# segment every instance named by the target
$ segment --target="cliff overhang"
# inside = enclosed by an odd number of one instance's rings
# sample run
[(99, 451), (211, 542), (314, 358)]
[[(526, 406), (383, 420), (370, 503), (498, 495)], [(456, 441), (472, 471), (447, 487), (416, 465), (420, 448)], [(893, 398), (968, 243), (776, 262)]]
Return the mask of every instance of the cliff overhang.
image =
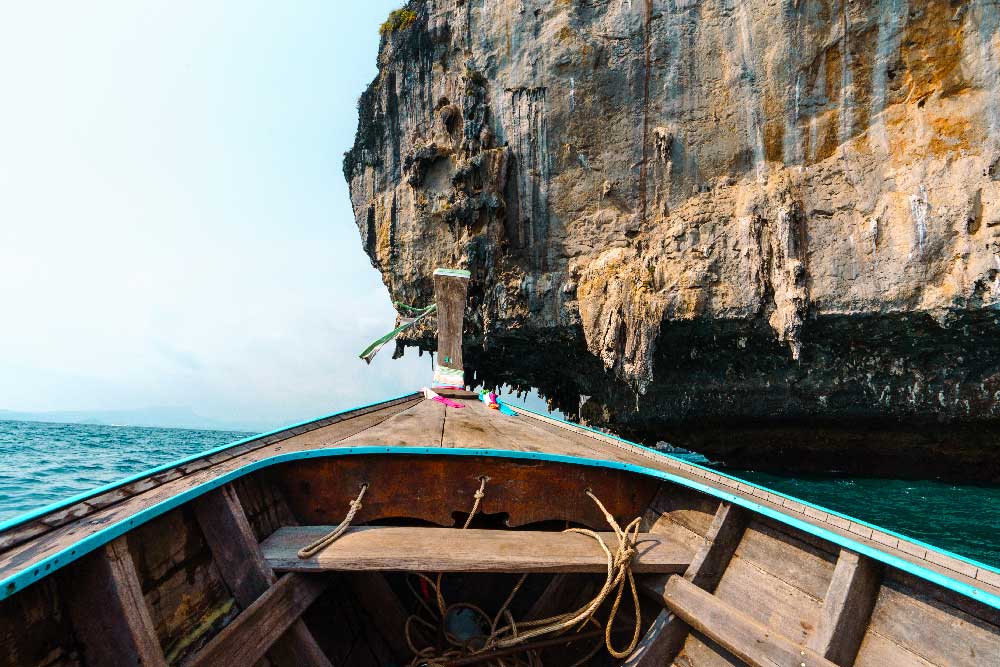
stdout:
[[(1000, 28), (1000, 10), (991, 2), (858, 3), (803, 0), (787, 6), (753, 0), (735, 5), (699, 0), (659, 7), (647, 2), (572, 3), (513, 0), (491, 2), (429, 0), (407, 4), (415, 20), (382, 36), (378, 75), (359, 101), (359, 130), (343, 166), (363, 244), (395, 300), (429, 303), (433, 268), (448, 265), (471, 270), (466, 359), (470, 382), (535, 387), (568, 415), (650, 443), (665, 439), (734, 466), (1000, 480)], [(432, 349), (432, 335), (418, 328), (400, 343)]]

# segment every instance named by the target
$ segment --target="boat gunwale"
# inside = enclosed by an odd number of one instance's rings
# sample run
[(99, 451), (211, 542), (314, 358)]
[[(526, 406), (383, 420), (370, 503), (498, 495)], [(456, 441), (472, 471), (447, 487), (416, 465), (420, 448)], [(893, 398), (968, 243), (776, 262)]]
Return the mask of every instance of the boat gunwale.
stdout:
[(896, 538), (987, 571), (1000, 575), (1000, 568), (976, 560), (889, 529), (843, 513), (734, 476), (681, 458), (675, 455), (652, 448), (591, 427), (573, 422), (548, 414), (544, 414), (522, 406), (503, 403), (514, 410), (530, 413), (536, 417), (557, 421), (573, 428), (585, 430), (597, 435), (613, 439), (627, 445), (636, 447), (656, 456), (667, 458), (684, 466), (689, 466), (714, 475), (779, 496), (810, 508), (830, 514), (851, 522), (891, 536)]
[(556, 454), (499, 449), (476, 449), (433, 446), (426, 447), (373, 445), (368, 446), (334, 447), (285, 452), (253, 461), (196, 486), (185, 489), (120, 521), (108, 525), (0, 581), (0, 600), (5, 599), (121, 535), (193, 499), (253, 472), (290, 461), (312, 458), (358, 455), (417, 455), (482, 456), (515, 459), (530, 459), (616, 469), (649, 476), (681, 485), (751, 510), (789, 526), (856, 552), (994, 608), (1000, 610), (1000, 596), (994, 594), (894, 555), (746, 498), (670, 472), (624, 462)]
[(291, 430), (350, 413), (378, 406), (389, 407), (389, 404), (412, 397), (416, 398), (420, 393), (415, 391), (395, 397), (351, 408), (288, 425), (269, 431), (258, 433), (236, 441), (189, 455), (133, 474), (120, 479), (23, 513), (0, 522), (0, 533), (108, 492), (155, 475), (223, 452), (227, 450), (275, 435), (279, 435)]

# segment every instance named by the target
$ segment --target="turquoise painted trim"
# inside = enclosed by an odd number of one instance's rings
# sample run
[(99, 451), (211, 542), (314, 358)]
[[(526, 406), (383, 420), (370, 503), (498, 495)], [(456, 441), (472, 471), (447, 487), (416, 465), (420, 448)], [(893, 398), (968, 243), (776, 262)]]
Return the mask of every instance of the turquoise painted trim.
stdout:
[(520, 406), (514, 406), (519, 410), (550, 419), (640, 448), (652, 454), (673, 460), (685, 465), (691, 466), (754, 488), (761, 489), (803, 505), (830, 514), (908, 542), (937, 553), (995, 573), (1000, 574), (1000, 569), (939, 547), (854, 517), (769, 488), (681, 458), (622, 438), (610, 433), (576, 423), (551, 415), (542, 413)]
[(397, 397), (384, 400), (296, 423), (273, 430), (258, 434), (224, 445), (187, 456), (98, 487), (0, 522), (0, 532), (27, 522), (95, 496), (159, 473), (224, 451), (253, 441), (347, 413), (402, 399), (417, 393), (411, 392)]
[(207, 492), (257, 470), (293, 460), (352, 455), (427, 455), (482, 456), (516, 459), (532, 459), (623, 470), (672, 482), (707, 494), (764, 515), (790, 526), (834, 543), (976, 600), (1000, 610), (1000, 597), (825, 529), (795, 518), (747, 499), (672, 473), (626, 463), (562, 455), (506, 450), (427, 447), (402, 447), (362, 446), (346, 448), (328, 448), (284, 453), (251, 462), (216, 479), (183, 491), (134, 515), (128, 520), (109, 525), (73, 545), (40, 561), (33, 569), (20, 572), (0, 581), (0, 600), (5, 598), (136, 527)]

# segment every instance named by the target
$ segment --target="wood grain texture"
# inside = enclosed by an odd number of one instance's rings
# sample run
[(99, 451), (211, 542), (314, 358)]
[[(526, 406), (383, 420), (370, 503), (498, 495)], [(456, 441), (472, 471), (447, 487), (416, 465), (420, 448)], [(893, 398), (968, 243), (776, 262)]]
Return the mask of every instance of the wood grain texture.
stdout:
[[(235, 619), (237, 623), (251, 606), (274, 586), (275, 576), (265, 559), (235, 490), (230, 483), (199, 498), (195, 504), (195, 513), (219, 570), (240, 606), (246, 611)], [(311, 665), (317, 667), (329, 667), (330, 663), (303, 622), (296, 617), (288, 623), (289, 632), (267, 643), (272, 660), (279, 665)], [(201, 651), (195, 659), (203, 664), (201, 656)]]
[(811, 637), (819, 623), (822, 611), (822, 600), (812, 597), (781, 579), (756, 567), (750, 562), (735, 555), (715, 591), (715, 595), (722, 601), (739, 608), (746, 615), (797, 643), (806, 643)]
[(745, 667), (745, 663), (720, 646), (715, 642), (696, 631), (691, 631), (682, 650), (672, 663), (673, 667)]
[(665, 587), (664, 598), (672, 611), (691, 626), (752, 667), (772, 667), (779, 665), (814, 667), (838, 667), (814, 651), (789, 639), (765, 626), (680, 576), (672, 576)]
[[(333, 529), (328, 526), (283, 527), (263, 543), (264, 556), (275, 571), (295, 571), (299, 572), (371, 570), (382, 571), (493, 572), (519, 573), (528, 572), (606, 572), (607, 562), (603, 551), (593, 538), (575, 533), (411, 527), (358, 527), (350, 529), (328, 548), (310, 559), (298, 559), (298, 550)], [(632, 569), (638, 573), (657, 573), (684, 572), (690, 559), (687, 552), (653, 534), (641, 533)], [(613, 533), (601, 533), (602, 537), (612, 550), (618, 545)]]
[(71, 624), (56, 577), (50, 577), (28, 588), (19, 595), (0, 601), (0, 667), (80, 667), (80, 645), (73, 635)]
[(62, 580), (67, 605), (77, 638), (82, 646), (86, 664), (113, 667), (166, 667), (166, 662), (151, 619), (125, 538), (120, 537), (80, 560), (71, 576), (64, 576)]
[(462, 355), (462, 345), (464, 318), (469, 279), (464, 277), (436, 275), (432, 278), (434, 282), (435, 300), (437, 307), (438, 334), (437, 363), (454, 369), (464, 369)]
[[(696, 552), (684, 574), (685, 579), (709, 592), (714, 591), (743, 536), (751, 514), (740, 507), (723, 502), (718, 507), (706, 532), (704, 543)], [(626, 663), (631, 667), (650, 667), (669, 664), (681, 650), (689, 633), (689, 626), (666, 607), (658, 615), (635, 651)], [(647, 588), (660, 592), (661, 599), (667, 580), (664, 576), (645, 583)]]
[(365, 622), (374, 629), (378, 636), (378, 641), (387, 645), (398, 663), (403, 665), (411, 654), (402, 630), (409, 614), (383, 574), (375, 572), (359, 572), (346, 577), (347, 582), (354, 594), (365, 617)]
[(818, 627), (808, 642), (809, 647), (839, 665), (852, 665), (865, 634), (880, 587), (882, 567), (868, 558), (847, 550), (842, 550), (825, 598)]
[(298, 522), (307, 525), (339, 524), (363, 482), (370, 483), (362, 507), (355, 518), (354, 525), (401, 517), (424, 520), (444, 527), (459, 525), (471, 508), (482, 476), (489, 477), (480, 510), (483, 515), (506, 514), (506, 526), (513, 527), (553, 520), (568, 521), (598, 529), (607, 529), (607, 522), (597, 506), (583, 491), (590, 487), (622, 526), (641, 514), (658, 487), (656, 480), (611, 469), (532, 460), (510, 460), (485, 457), (365, 455), (295, 461), (272, 468), (270, 477), (281, 489)]
[(870, 654), (865, 651), (873, 634), (879, 635), (905, 651), (941, 667), (992, 667), (997, 664), (1000, 653), (1000, 628), (893, 582), (884, 581), (871, 616), (868, 632), (855, 664), (872, 664)]
[(410, 398), (356, 411), (350, 415), (343, 415), (323, 426), (295, 435), (288, 431), (263, 438), (260, 442), (269, 441), (274, 444), (250, 443), (257, 447), (249, 450), (244, 446), (236, 448), (243, 451), (226, 460), (186, 473), (181, 470), (196, 466), (189, 464), (153, 475), (151, 479), (158, 481), (158, 485), (105, 508), (49, 531), (25, 543), (13, 546), (0, 554), (0, 577), (6, 577), (30, 568), (42, 559), (71, 548), (87, 537), (111, 524), (126, 521), (137, 513), (155, 506), (184, 491), (194, 488), (255, 461), (294, 449), (308, 449), (319, 446), (331, 446), (352, 435), (394, 415), (423, 399)]
[(538, 620), (551, 617), (564, 612), (568, 609), (579, 608), (572, 603), (579, 597), (580, 589), (585, 586), (585, 582), (580, 576), (567, 573), (555, 573), (524, 616), (525, 620)]
[(228, 484), (197, 499), (194, 504), (195, 515), (221, 574), (240, 606), (246, 608), (265, 592), (277, 579), (264, 560), (260, 547), (232, 485)]
[[(184, 663), (185, 667), (212, 667), (218, 665), (252, 665), (263, 657), (277, 640), (281, 638), (312, 602), (324, 591), (330, 581), (326, 578), (293, 574), (287, 574), (280, 579), (208, 643), (202, 650)], [(283, 662), (279, 660), (278, 665), (297, 665), (305, 663), (293, 662)]]

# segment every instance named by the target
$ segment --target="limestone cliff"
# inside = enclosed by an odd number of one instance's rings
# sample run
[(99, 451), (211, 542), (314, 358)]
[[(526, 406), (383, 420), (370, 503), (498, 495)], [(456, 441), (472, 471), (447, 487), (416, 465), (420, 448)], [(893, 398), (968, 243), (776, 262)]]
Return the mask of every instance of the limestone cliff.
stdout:
[[(467, 367), (478, 382), (535, 386), (565, 412), (643, 441), (667, 440), (737, 465), (1000, 478), (1000, 6), (997, 1), (805, 0), (430, 0), (408, 3), (409, 20), (386, 25), (378, 57), (379, 74), (359, 101), (359, 130), (343, 165), (364, 246), (395, 299), (422, 305), (432, 299), (431, 272), (437, 266), (467, 267), (473, 274), (467, 318)], [(417, 331), (403, 343), (432, 347), (430, 332)]]

